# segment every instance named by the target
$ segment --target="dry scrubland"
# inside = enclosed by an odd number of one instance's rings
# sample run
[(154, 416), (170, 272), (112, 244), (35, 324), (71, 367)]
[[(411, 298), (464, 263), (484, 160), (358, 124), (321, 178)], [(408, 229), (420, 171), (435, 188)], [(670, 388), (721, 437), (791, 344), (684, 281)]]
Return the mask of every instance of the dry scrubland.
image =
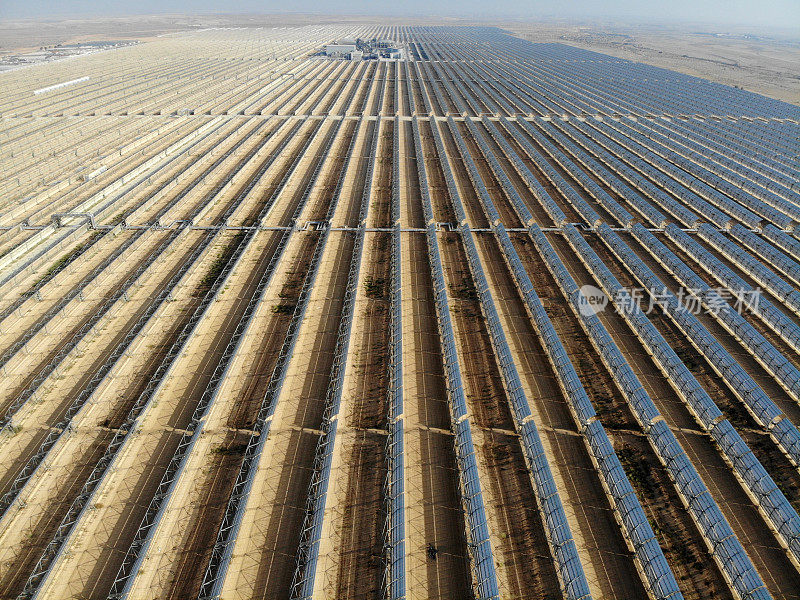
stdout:
[[(800, 255), (799, 108), (765, 97), (562, 44), (530, 43), (493, 28), (288, 23), (284, 26), (172, 33), (132, 46), (0, 74), (0, 428), (0, 598), (156, 598), (507, 599), (540, 598), (788, 599), (800, 597)], [(410, 61), (352, 62), (309, 57), (329, 41), (353, 36), (393, 38), (406, 47)], [(592, 284), (625, 305), (620, 289), (641, 288), (644, 312), (582, 312), (578, 287)], [(737, 313), (729, 292), (761, 289), (760, 302)], [(696, 289), (704, 311), (681, 310), (679, 294)]]

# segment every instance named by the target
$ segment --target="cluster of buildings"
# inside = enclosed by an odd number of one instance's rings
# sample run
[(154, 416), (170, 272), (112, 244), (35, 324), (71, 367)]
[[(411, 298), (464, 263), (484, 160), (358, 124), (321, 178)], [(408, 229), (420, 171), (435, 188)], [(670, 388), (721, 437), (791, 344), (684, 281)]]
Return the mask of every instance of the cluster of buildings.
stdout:
[(352, 39), (343, 39), (325, 46), (324, 55), (330, 58), (336, 58), (352, 60), (405, 60), (405, 52), (395, 40), (374, 38), (370, 40)]
[(140, 43), (135, 40), (113, 40), (109, 41), (89, 41), (72, 44), (59, 44), (41, 47), (37, 50), (19, 53), (0, 53), (0, 72), (11, 70), (22, 66), (50, 62), (69, 57), (83, 55)]

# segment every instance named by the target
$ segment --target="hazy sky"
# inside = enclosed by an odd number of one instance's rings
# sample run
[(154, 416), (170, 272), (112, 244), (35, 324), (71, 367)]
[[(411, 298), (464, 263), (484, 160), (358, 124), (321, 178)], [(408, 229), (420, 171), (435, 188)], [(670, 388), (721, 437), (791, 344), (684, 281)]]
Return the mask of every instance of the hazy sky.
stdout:
[(415, 15), (523, 17), (572, 17), (592, 19), (600, 17), (617, 18), (624, 17), (636, 21), (687, 20), (711, 23), (765, 26), (797, 27), (800, 38), (800, 0), (405, 0), (401, 2), (388, 2), (376, 0), (295, 0), (290, 2), (271, 0), (0, 0), (0, 19), (81, 15), (108, 16), (130, 14), (220, 12), (308, 12), (334, 14)]

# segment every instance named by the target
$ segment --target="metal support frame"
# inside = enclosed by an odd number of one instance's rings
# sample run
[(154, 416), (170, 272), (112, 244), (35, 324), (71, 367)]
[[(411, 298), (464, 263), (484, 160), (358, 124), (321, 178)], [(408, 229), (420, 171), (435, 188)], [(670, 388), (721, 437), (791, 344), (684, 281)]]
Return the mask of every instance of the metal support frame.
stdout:
[[(800, 517), (738, 433), (734, 429), (705, 390), (697, 381), (672, 348), (643, 312), (630, 300), (630, 296), (582, 236), (575, 229), (567, 231), (567, 239), (581, 261), (594, 275), (609, 297), (631, 309), (621, 311), (624, 319), (642, 342), (665, 377), (690, 410), (703, 429), (707, 431), (720, 447), (725, 458), (744, 483), (744, 487), (755, 500), (774, 530), (797, 559), (800, 554)], [(615, 243), (618, 249), (623, 244), (616, 234), (602, 231), (600, 236)], [(764, 396), (772, 405), (773, 410), (769, 412), (769, 424), (782, 413)], [(800, 443), (800, 433), (795, 429), (795, 444)], [(799, 455), (792, 457), (797, 461)]]
[[(124, 598), (128, 595), (155, 532), (177, 482), (194, 445), (204, 431), (205, 416), (217, 398), (223, 382), (266, 290), (277, 272), (277, 266), (283, 256), (294, 228), (284, 229), (279, 243), (257, 285), (206, 387), (187, 427), (153, 497), (122, 564), (111, 590), (109, 598)], [(260, 221), (269, 213), (299, 165), (305, 153), (300, 151), (279, 185), (264, 205), (255, 220)], [(253, 239), (258, 228), (248, 229), (240, 245), (243, 253)], [(305, 194), (295, 210), (292, 219), (296, 219), (305, 207), (310, 194)], [(328, 138), (331, 142), (335, 136), (330, 134)], [(312, 182), (316, 180), (317, 168)], [(316, 130), (322, 125), (320, 120)]]
[(544, 261), (568, 299), (570, 305), (620, 390), (628, 401), (634, 415), (641, 426), (656, 455), (665, 468), (714, 557), (719, 561), (721, 570), (730, 584), (742, 597), (767, 600), (771, 597), (761, 578), (729, 524), (683, 449), (597, 315), (582, 313), (580, 309), (580, 292), (576, 283), (542, 232), (534, 224), (531, 228), (531, 237)]
[[(455, 183), (438, 127), (435, 123), (432, 128), (448, 185), (453, 184), (449, 191), (456, 215), (460, 222), (459, 233), (467, 256), (469, 268), (478, 293), (481, 309), (487, 324), (492, 345), (515, 422), (515, 427), (520, 437), (526, 464), (539, 510), (545, 515), (545, 532), (554, 560), (561, 588), (566, 597), (572, 600), (589, 600), (591, 595), (564, 509), (535, 423), (532, 418), (529, 401), (525, 394), (478, 252), (472, 232), (466, 222), (466, 215), (459, 191)], [(496, 236), (510, 243), (493, 202), (454, 120), (450, 119), (448, 124), (470, 179), (490, 222), (499, 224), (493, 229)], [(470, 121), (468, 128), (486, 157), (492, 154)]]
[[(366, 221), (371, 197), (375, 158), (379, 137), (380, 122), (376, 122), (373, 128), (365, 186), (361, 198), (358, 217), (359, 229), (356, 233), (342, 308), (330, 376), (331, 381), (327, 389), (322, 426), (322, 435), (319, 439), (315, 454), (312, 478), (307, 497), (306, 516), (300, 538), (297, 565), (292, 584), (292, 598), (308, 600), (315, 596), (316, 572), (331, 473), (331, 466), (339, 422), (339, 412), (344, 385), (359, 277), (362, 263)], [(352, 139), (347, 157), (354, 155), (354, 148), (362, 120)]]
[(400, 229), (400, 147), (399, 143), (400, 121), (395, 118), (393, 134), (393, 157), (391, 193), (391, 221), (393, 225), (390, 264), (390, 338), (388, 433), (386, 448), (387, 474), (385, 485), (386, 519), (384, 538), (386, 557), (383, 590), (387, 600), (405, 600), (406, 593), (405, 539), (406, 535), (405, 494), (405, 443), (403, 371), (402, 306), (402, 251)]
[[(90, 504), (90, 500), (107, 473), (109, 468), (115, 461), (120, 450), (126, 442), (131, 432), (135, 430), (139, 418), (145, 411), (163, 383), (168, 372), (231, 272), (232, 268), (241, 257), (245, 247), (240, 243), (223, 268), (184, 327), (183, 327), (145, 389), (141, 394), (129, 412), (123, 425), (117, 432), (81, 489), (80, 493), (73, 501), (53, 537), (45, 548), (27, 581), (19, 599), (24, 599), (37, 597), (43, 581), (61, 553), (76, 524)], [(227, 208), (223, 216), (223, 220), (227, 219), (244, 201), (250, 192), (279, 154), (275, 153), (267, 159)], [(218, 233), (206, 239), (206, 245), (216, 238)], [(291, 137), (291, 133), (281, 142), (284, 146)], [(203, 205), (199, 205), (196, 209), (199, 213)], [(269, 210), (266, 205), (261, 212)]]
[[(316, 246), (292, 318), (253, 427), (253, 432), (248, 442), (232, 493), (229, 499), (204, 577), (199, 596), (200, 599), (217, 599), (221, 593), (235, 544), (264, 447), (269, 436), (271, 422), (306, 312), (312, 289), (318, 275), (322, 256), (329, 240), (330, 228), (323, 228)], [(341, 177), (327, 212), (326, 222), (333, 217), (340, 198), (344, 178)], [(327, 155), (344, 121), (339, 120), (324, 144), (321, 156)], [(317, 167), (305, 190), (301, 206), (305, 204), (320, 172)], [(297, 210), (293, 218), (297, 218), (301, 211)]]
[(435, 228), (433, 211), (428, 189), (427, 173), (424, 161), (418, 122), (414, 120), (412, 125), (424, 215), (427, 226), (426, 238), (433, 282), (437, 316), (442, 348), (455, 449), (459, 475), (460, 491), (466, 517), (468, 544), (470, 553), (474, 587), (477, 600), (493, 600), (499, 598), (499, 589), (475, 454), (470, 420), (463, 388), (443, 269)]

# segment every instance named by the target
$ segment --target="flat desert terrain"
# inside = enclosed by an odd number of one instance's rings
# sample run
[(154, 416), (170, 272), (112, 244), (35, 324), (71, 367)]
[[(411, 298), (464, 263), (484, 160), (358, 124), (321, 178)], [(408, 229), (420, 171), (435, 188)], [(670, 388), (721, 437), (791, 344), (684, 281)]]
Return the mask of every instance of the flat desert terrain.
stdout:
[(709, 25), (658, 27), (617, 24), (584, 26), (578, 25), (535, 24), (519, 22), (498, 24), (524, 39), (536, 42), (552, 41), (676, 71), (732, 86), (736, 86), (794, 104), (800, 104), (800, 35), (796, 32), (768, 32), (721, 29), (717, 31), (711, 30)]

